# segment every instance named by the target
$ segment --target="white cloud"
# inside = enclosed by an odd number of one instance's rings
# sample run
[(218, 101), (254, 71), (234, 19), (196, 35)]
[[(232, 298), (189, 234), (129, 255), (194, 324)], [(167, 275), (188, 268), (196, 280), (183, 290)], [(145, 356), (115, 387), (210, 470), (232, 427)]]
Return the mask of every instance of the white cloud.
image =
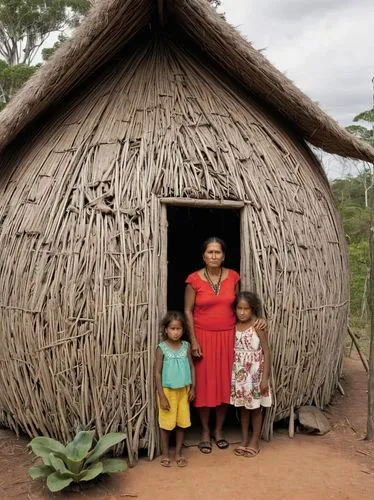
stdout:
[(223, 7), (227, 20), (239, 28), (242, 34), (257, 48), (266, 48), (265, 56), (281, 71), (343, 126), (349, 124), (355, 115), (372, 106), (372, 79), (374, 75), (374, 5), (372, 0), (261, 0), (223, 0)]

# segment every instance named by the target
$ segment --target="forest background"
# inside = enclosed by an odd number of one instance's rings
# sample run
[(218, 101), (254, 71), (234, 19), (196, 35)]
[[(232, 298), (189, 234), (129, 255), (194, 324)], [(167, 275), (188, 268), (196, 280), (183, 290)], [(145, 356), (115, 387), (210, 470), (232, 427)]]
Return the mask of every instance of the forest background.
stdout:
[[(23, 85), (32, 75), (70, 35), (73, 28), (79, 25), (93, 0), (0, 0), (0, 110), (4, 108)], [(350, 325), (358, 336), (363, 351), (368, 355), (369, 349), (369, 313), (368, 306), (370, 258), (369, 245), (370, 221), (370, 201), (373, 190), (373, 165), (355, 162), (354, 166), (341, 170), (348, 173), (330, 181), (331, 187), (336, 199), (342, 217), (349, 250), (350, 278)], [(362, 111), (352, 119), (353, 125), (346, 127), (351, 133), (374, 145), (374, 105), (372, 110)], [(214, 8), (220, 6), (220, 0), (208, 0)], [(52, 33), (54, 42), (49, 47), (48, 43)]]

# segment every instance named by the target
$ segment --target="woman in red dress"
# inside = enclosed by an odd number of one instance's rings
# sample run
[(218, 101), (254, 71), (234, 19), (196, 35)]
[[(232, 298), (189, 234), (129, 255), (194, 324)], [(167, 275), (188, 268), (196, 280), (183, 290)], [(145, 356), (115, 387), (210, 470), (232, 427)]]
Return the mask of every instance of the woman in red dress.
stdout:
[(201, 439), (199, 445), (200, 452), (210, 453), (212, 449), (209, 426), (209, 420), (211, 409), (215, 407), (216, 417), (214, 437), (218, 447), (222, 449), (227, 448), (229, 444), (222, 434), (222, 429), (230, 400), (231, 378), (234, 350), (234, 337), (235, 317), (233, 307), (234, 300), (239, 288), (240, 277), (237, 272), (223, 267), (225, 255), (225, 244), (221, 239), (213, 237), (204, 242), (202, 251), (205, 267), (189, 275), (186, 281), (185, 300), (185, 314), (190, 334), (192, 353), (196, 360), (195, 365), (196, 388), (195, 397), (195, 405), (198, 410), (202, 427)]

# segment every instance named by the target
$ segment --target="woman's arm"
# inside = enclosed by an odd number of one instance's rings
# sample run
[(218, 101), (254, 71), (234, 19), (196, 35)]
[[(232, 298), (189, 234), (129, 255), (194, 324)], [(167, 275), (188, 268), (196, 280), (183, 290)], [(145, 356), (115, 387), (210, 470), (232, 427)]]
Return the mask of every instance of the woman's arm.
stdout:
[(189, 400), (192, 401), (195, 397), (195, 369), (191, 353), (191, 347), (189, 344), (187, 353), (191, 374), (191, 379), (192, 381), (189, 393)]
[(271, 365), (271, 358), (268, 339), (268, 332), (267, 327), (263, 329), (257, 330), (256, 331), (259, 337), (264, 355), (264, 370), (260, 386), (261, 393), (267, 391), (269, 386), (270, 371)]
[(193, 316), (193, 311), (195, 303), (195, 292), (193, 288), (190, 284), (187, 284), (185, 289), (184, 310), (186, 320), (189, 333), (190, 343), (191, 343), (192, 355), (195, 357), (201, 357), (202, 353), (201, 348), (195, 336)]
[(155, 373), (156, 386), (158, 394), (160, 401), (160, 405), (163, 410), (169, 410), (170, 406), (168, 401), (164, 393), (162, 385), (162, 376), (163, 358), (163, 354), (159, 346), (156, 351), (156, 356), (154, 369)]

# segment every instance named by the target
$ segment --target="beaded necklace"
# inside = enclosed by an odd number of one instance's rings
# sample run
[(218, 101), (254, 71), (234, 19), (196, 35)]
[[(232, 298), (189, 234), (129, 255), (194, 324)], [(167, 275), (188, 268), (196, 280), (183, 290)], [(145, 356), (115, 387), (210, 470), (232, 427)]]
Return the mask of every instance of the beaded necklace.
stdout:
[(204, 270), (204, 276), (205, 276), (213, 291), (215, 295), (218, 295), (220, 290), (221, 284), (222, 275), (223, 271), (221, 266), (220, 270), (220, 274), (217, 283), (214, 283), (206, 267)]

